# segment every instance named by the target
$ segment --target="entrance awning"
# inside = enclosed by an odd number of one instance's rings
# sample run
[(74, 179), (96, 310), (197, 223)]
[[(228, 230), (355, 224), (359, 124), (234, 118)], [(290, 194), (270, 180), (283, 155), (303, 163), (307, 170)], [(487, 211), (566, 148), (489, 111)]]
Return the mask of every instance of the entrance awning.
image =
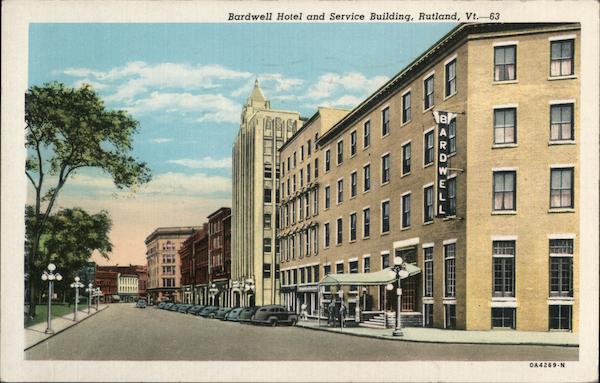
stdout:
[[(372, 285), (383, 285), (396, 281), (396, 273), (391, 268), (387, 268), (378, 272), (368, 273), (333, 274), (325, 276), (319, 283), (320, 286), (353, 285), (369, 286)], [(421, 269), (415, 265), (411, 264), (406, 264), (405, 266), (408, 276), (412, 276), (421, 272)]]

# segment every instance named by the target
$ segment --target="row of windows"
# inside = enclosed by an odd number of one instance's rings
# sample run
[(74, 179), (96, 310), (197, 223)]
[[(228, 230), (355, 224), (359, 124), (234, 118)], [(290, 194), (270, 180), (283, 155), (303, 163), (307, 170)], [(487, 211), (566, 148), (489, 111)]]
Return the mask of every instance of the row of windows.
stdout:
[[(300, 169), (297, 177), (295, 173), (290, 177), (287, 178), (286, 182), (281, 183), (282, 196), (286, 196), (289, 197), (298, 190), (297, 178), (299, 181), (299, 188), (303, 188), (306, 181), (306, 185), (310, 184), (312, 175), (314, 174), (314, 179), (316, 180), (319, 174), (318, 169), (319, 163), (318, 158), (314, 158), (314, 167), (311, 168), (311, 163), (307, 164), (305, 169)], [(314, 172), (310, 170), (314, 168)]]
[(292, 234), (285, 236), (281, 238), (282, 246), (283, 250), (281, 259), (285, 261), (295, 260), (297, 255), (299, 259), (313, 255), (318, 255), (318, 229), (316, 225), (312, 227), (309, 227)]
[(163, 278), (162, 281), (162, 286), (165, 287), (175, 287), (175, 279), (173, 278)]
[[(314, 142), (309, 138), (305, 144), (300, 145), (300, 162), (303, 162), (305, 158), (305, 147), (306, 149), (306, 156), (307, 158), (311, 155), (313, 150), (316, 151), (316, 146), (318, 138), (318, 133), (315, 133)], [(295, 150), (292, 155), (287, 157), (286, 159), (287, 171), (288, 173), (292, 170), (296, 168), (298, 163), (297, 160), (297, 153)], [(282, 175), (285, 175), (286, 167), (284, 166)]]
[(281, 220), (284, 224), (283, 227), (287, 227), (296, 223), (296, 219), (298, 216), (298, 222), (309, 219), (312, 215), (318, 214), (318, 189), (308, 190), (289, 202), (283, 204), (280, 210), (281, 214)]

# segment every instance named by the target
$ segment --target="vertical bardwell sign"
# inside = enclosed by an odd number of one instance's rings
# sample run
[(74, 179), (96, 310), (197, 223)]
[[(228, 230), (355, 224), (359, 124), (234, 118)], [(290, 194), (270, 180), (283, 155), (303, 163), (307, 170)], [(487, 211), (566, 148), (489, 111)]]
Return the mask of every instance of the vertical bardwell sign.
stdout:
[(447, 187), (448, 165), (448, 140), (449, 126), (452, 120), (456, 118), (456, 114), (445, 111), (434, 111), (434, 116), (438, 126), (437, 143), (437, 192), (436, 217), (445, 219), (448, 208), (448, 192)]

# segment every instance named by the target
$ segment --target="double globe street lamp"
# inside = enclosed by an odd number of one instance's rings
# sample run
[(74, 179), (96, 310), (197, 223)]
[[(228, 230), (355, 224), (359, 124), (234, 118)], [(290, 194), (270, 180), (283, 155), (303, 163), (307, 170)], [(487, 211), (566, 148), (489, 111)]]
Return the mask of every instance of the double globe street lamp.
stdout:
[(91, 301), (94, 293), (93, 284), (90, 282), (88, 285), (88, 286), (85, 291), (88, 293), (88, 309), (87, 313), (90, 314), (91, 310)]
[(74, 313), (74, 317), (73, 321), (77, 321), (78, 306), (79, 296), (79, 288), (83, 288), (85, 286), (80, 282), (80, 278), (77, 276), (74, 278), (75, 282), (70, 284), (70, 288), (75, 288), (75, 298)]
[(53, 284), (54, 280), (58, 281), (62, 281), (62, 275), (56, 271), (56, 267), (53, 263), (49, 263), (47, 267), (48, 271), (44, 270), (44, 271), (41, 277), (43, 281), (48, 281), (49, 283), (48, 297), (47, 316), (47, 328), (45, 331), (46, 334), (53, 334), (54, 332), (52, 328), (52, 324), (51, 320), (52, 320), (51, 308), (53, 293)]
[(97, 286), (94, 292), (95, 297), (96, 295), (96, 311), (98, 311), (99, 307), (99, 300), (102, 293), (101, 289), (98, 287)]
[[(406, 265), (401, 257), (397, 256), (394, 259), (394, 266), (390, 269), (396, 273), (395, 277), (397, 281), (397, 302), (396, 321), (396, 325), (392, 336), (403, 336), (401, 325), (401, 298), (402, 296), (401, 279), (408, 277), (409, 273), (406, 269)], [(386, 286), (387, 290), (393, 290), (393, 284), (389, 284)]]

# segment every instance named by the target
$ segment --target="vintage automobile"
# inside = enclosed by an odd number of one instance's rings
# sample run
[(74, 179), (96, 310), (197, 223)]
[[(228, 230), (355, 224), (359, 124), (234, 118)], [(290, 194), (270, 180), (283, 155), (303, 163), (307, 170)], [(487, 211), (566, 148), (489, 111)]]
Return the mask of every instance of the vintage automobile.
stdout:
[(233, 309), (229, 307), (222, 307), (214, 313), (214, 318), (222, 320), (224, 320), (226, 315)]
[(237, 308), (234, 308), (230, 311), (224, 316), (224, 320), (228, 321), (232, 321), (239, 322), (240, 320), (240, 314), (244, 308), (239, 307), (235, 307)]
[(169, 310), (173, 305), (174, 307), (174, 303), (166, 303), (163, 307), (164, 310)]
[(191, 307), (190, 307), (187, 312), (188, 314), (197, 315), (198, 315), (198, 312), (206, 306), (200, 305), (195, 305)]
[(164, 309), (164, 306), (168, 303), (164, 302), (160, 302), (156, 307), (159, 309)]
[(214, 316), (215, 312), (220, 308), (217, 306), (206, 306), (200, 311), (199, 315), (203, 317), (207, 317), (214, 318)]
[(267, 324), (272, 326), (276, 326), (279, 324), (286, 324), (295, 325), (298, 319), (295, 312), (288, 311), (285, 307), (278, 305), (269, 305), (262, 307), (256, 311), (251, 320), (252, 324)]
[(182, 313), (187, 313), (187, 310), (193, 305), (189, 304), (182, 304), (178, 306), (177, 312)]
[(182, 304), (177, 303), (175, 304), (174, 304), (168, 308), (167, 309), (167, 310), (172, 311), (177, 311), (179, 307)]
[(138, 300), (136, 304), (136, 308), (146, 308), (146, 301), (143, 299), (139, 299), (141, 300)]
[(250, 323), (252, 318), (252, 317), (255, 313), (260, 307), (261, 306), (250, 306), (252, 307), (247, 307), (242, 310), (239, 315), (239, 322), (242, 323)]

